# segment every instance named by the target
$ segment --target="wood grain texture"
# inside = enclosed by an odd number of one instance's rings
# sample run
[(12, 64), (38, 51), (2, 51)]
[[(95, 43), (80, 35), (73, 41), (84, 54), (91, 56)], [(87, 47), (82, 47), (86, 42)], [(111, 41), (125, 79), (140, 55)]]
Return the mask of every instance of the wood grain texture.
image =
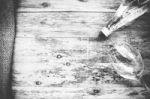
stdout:
[[(106, 56), (106, 52), (102, 50), (103, 44), (99, 45), (99, 49), (92, 49), (96, 47), (96, 44), (90, 44), (92, 46), (89, 46), (89, 43), (85, 38), (85, 40), (80, 38), (47, 38), (47, 40), (44, 38), (36, 39), (38, 38), (17, 38), (16, 43), (17, 45), (15, 51), (15, 56), (14, 60), (16, 72), (22, 73), (30, 71), (28, 72), (31, 72), (36, 71), (42, 69), (50, 68), (54, 69), (58, 67), (62, 72), (62, 69), (66, 69), (63, 71), (67, 71), (71, 69), (71, 68), (76, 69), (74, 68), (91, 67), (96, 66), (96, 67), (102, 63), (108, 63), (102, 65), (106, 66), (110, 65), (109, 62), (108, 56)], [(71, 72), (70, 76), (73, 76)], [(23, 86), (25, 85), (20, 85)], [(43, 43), (42, 41), (43, 39)]]
[[(111, 59), (109, 58), (107, 45), (109, 45), (112, 41), (102, 42), (90, 41), (92, 37), (96, 37), (98, 31), (106, 22), (110, 18), (113, 13), (79, 13), (75, 12), (73, 13), (63, 12), (59, 13), (56, 12), (52, 13), (19, 13), (18, 18), (18, 23), (17, 27), (18, 34), (17, 34), (15, 51), (14, 66), (14, 79), (15, 77), (14, 89), (17, 93), (16, 95), (18, 99), (21, 98), (27, 99), (35, 96), (40, 97), (49, 98), (47, 97), (60, 98), (68, 97), (73, 98), (79, 98), (83, 99), (89, 97), (96, 98), (89, 94), (94, 94), (92, 90), (96, 87), (100, 86), (101, 93), (98, 98), (104, 98), (106, 94), (113, 98), (114, 92), (118, 98), (120, 97), (118, 93), (122, 90), (122, 96), (130, 99), (139, 97), (143, 98), (146, 97), (142, 95), (143, 91), (143, 87), (138, 82), (134, 82), (126, 80), (115, 75), (110, 72), (114, 71), (109, 70), (108, 74), (104, 74), (104, 78), (101, 77), (97, 79), (101, 79), (97, 84), (90, 78), (95, 77), (92, 71), (106, 69), (107, 72), (111, 67)], [(139, 48), (142, 53), (144, 60), (146, 63), (146, 70), (149, 71), (149, 58), (145, 56), (148, 52), (149, 47), (145, 45), (149, 42), (148, 36), (149, 30), (149, 22), (145, 21), (149, 18), (149, 13), (140, 18), (135, 22), (131, 25), (117, 31), (112, 35), (110, 39), (115, 42), (119, 41), (123, 41), (131, 43), (135, 47)], [(69, 90), (68, 92), (64, 92), (64, 96), (60, 97), (54, 97), (57, 95), (62, 93), (61, 90)], [(126, 90), (131, 90), (131, 86), (139, 86), (132, 88), (133, 90), (128, 93)], [(116, 90), (116, 86), (121, 86), (117, 91), (113, 92), (111, 91)], [(82, 21), (87, 22), (85, 23), (89, 25), (82, 25)], [(132, 96), (129, 95), (136, 92), (136, 95)], [(42, 90), (41, 91), (37, 91), (36, 87)], [(87, 32), (90, 34), (83, 34), (83, 32)], [(52, 88), (52, 90), (47, 90), (47, 88)], [(96, 31), (95, 33), (91, 34), (92, 31)], [(54, 31), (56, 28), (56, 31), (52, 33), (51, 31)], [(82, 31), (77, 35), (78, 31)], [(111, 85), (112, 89), (108, 90), (110, 87)], [(74, 88), (75, 92), (71, 92)], [(42, 95), (37, 95), (38, 92)], [(65, 32), (70, 31), (69, 34)], [(70, 96), (66, 94), (72, 94)], [(106, 87), (101, 87), (102, 85)], [(51, 91), (56, 91), (52, 93)], [(62, 30), (59, 32), (57, 31)]]
[[(118, 98), (122, 96), (127, 99), (138, 98), (140, 97), (144, 99), (145, 95), (143, 95), (143, 88), (139, 82), (134, 82), (129, 80), (125, 80), (114, 72), (112, 68), (111, 62), (112, 62), (108, 54), (108, 50), (107, 46), (110, 42), (93, 42), (89, 41), (89, 38), (50, 38), (41, 37), (37, 38), (16, 38), (16, 45), (14, 63), (14, 79), (15, 81), (13, 89), (17, 92), (16, 97), (18, 98), (28, 99), (33, 97), (50, 99), (57, 98), (64, 99), (65, 97), (69, 97), (69, 99), (75, 98), (84, 99), (91, 97), (91, 99), (97, 98), (98, 99), (104, 98), (108, 95), (110, 95), (111, 99)], [(93, 91), (95, 88), (101, 91), (97, 94), (95, 94), (99, 96), (93, 97), (94, 93)], [(99, 72), (98, 76), (94, 73), (98, 71)], [(96, 83), (94, 79), (99, 79)], [(137, 95), (131, 95), (135, 93)], [(58, 96), (59, 93), (62, 96)]]
[[(18, 37), (34, 37), (38, 36), (47, 37), (97, 37), (98, 34), (102, 27), (110, 20), (114, 13), (86, 13), (68, 12), (54, 12), (50, 13), (22, 13), (18, 14), (18, 21), (17, 25)], [(150, 16), (149, 14), (147, 14), (133, 22), (125, 28), (118, 31), (117, 32), (118, 35), (130, 34), (132, 35), (133, 33), (138, 35), (142, 35), (147, 34), (149, 27), (149, 23), (146, 23), (147, 20)]]
[[(101, 94), (103, 95), (95, 95), (97, 96), (87, 94), (86, 92), (85, 94), (85, 89), (79, 88), (51, 88), (45, 87), (47, 88), (39, 87), (23, 87), (15, 88), (13, 89), (17, 89), (18, 92), (17, 97), (16, 99), (42, 99), (40, 98), (49, 99), (146, 99), (142, 94), (136, 95), (134, 95), (138, 93), (138, 90), (142, 90), (141, 89), (137, 87), (138, 88), (134, 88), (130, 89), (129, 87), (129, 89), (124, 87), (120, 85), (115, 85), (109, 84), (111, 85), (104, 85), (102, 86), (106, 88), (105, 91)], [(112, 93), (114, 92), (114, 94), (110, 94)], [(107, 92), (109, 93), (104, 93)]]
[(19, 34), (16, 36), (21, 37), (34, 37), (40, 35), (38, 36), (49, 37), (85, 37), (96, 36), (101, 28), (101, 27), (105, 25), (107, 21), (113, 14), (114, 13), (77, 13), (59, 12), (53, 12), (51, 13), (20, 13), (18, 16), (18, 30)]
[(112, 61), (108, 54), (109, 51), (108, 46), (111, 42), (111, 41), (115, 42), (122, 41), (127, 42), (131, 44), (140, 50), (144, 60), (147, 73), (150, 69), (149, 64), (149, 46), (147, 46), (149, 43), (149, 29), (150, 25), (148, 20), (150, 15), (146, 14), (142, 17), (141, 17), (131, 24), (117, 31), (105, 42), (91, 41), (94, 37), (97, 37), (98, 33), (101, 29), (110, 19), (113, 16), (114, 12), (118, 7), (121, 1), (121, 0), (63, 0), (22, 0), (19, 6), (17, 19), (17, 35), (15, 48), (14, 65), (14, 79), (13, 88), (17, 99), (145, 99), (149, 99), (148, 94), (145, 93), (143, 87), (140, 82), (127, 80), (119, 76), (112, 68)]
[(85, 0), (37, 0), (39, 1), (35, 0), (21, 0), (21, 2), (20, 6), (18, 10), (20, 12), (39, 12), (56, 11), (79, 11), (96, 12), (113, 12), (117, 9), (120, 4), (121, 0), (86, 0), (86, 2), (83, 1)]

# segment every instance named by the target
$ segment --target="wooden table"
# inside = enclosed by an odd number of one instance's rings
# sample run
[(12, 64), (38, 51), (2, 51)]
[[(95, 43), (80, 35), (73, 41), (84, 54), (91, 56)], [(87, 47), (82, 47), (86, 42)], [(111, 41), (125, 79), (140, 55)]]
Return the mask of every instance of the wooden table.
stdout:
[[(105, 42), (95, 42), (90, 40), (95, 37), (96, 37), (101, 29), (110, 19), (120, 4), (122, 0), (22, 0), (18, 3), (19, 7), (17, 13), (17, 31), (14, 55), (14, 66), (13, 64), (14, 72), (13, 74), (14, 78), (13, 88), (16, 99), (144, 99), (148, 98), (148, 95), (145, 95), (143, 86), (137, 81), (131, 81), (121, 78), (112, 68), (112, 62), (108, 52), (108, 46), (111, 42), (109, 40)], [(135, 47), (139, 49), (141, 53), (145, 63), (145, 72), (149, 72), (150, 54), (150, 37), (149, 33), (150, 29), (150, 24), (149, 20), (150, 14), (146, 14), (141, 17), (131, 24), (117, 31), (111, 36), (111, 40), (116, 41), (120, 41), (127, 42), (131, 44)]]

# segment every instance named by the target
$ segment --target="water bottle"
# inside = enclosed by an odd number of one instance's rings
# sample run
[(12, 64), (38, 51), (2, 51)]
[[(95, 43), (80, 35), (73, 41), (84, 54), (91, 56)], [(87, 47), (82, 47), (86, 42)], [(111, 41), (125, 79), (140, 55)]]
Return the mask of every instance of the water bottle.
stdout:
[(118, 9), (113, 17), (103, 29), (102, 27), (102, 29), (98, 36), (98, 39), (106, 39), (111, 33), (124, 26), (128, 24), (144, 14), (149, 11), (150, 4), (150, 0), (124, 0)]

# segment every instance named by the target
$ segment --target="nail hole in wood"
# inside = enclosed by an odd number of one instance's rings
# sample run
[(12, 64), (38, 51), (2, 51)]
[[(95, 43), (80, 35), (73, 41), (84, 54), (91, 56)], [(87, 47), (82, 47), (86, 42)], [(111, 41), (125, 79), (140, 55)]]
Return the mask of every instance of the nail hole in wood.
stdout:
[(100, 89), (95, 88), (93, 89), (88, 93), (91, 95), (99, 95), (101, 91)]
[(71, 64), (72, 63), (66, 62), (66, 66), (70, 66)]
[(57, 59), (61, 59), (62, 57), (62, 55), (58, 54), (57, 57)]
[(88, 0), (79, 0), (77, 1), (84, 2), (88, 2)]
[(43, 83), (39, 81), (36, 81), (35, 84), (37, 85), (41, 85)]

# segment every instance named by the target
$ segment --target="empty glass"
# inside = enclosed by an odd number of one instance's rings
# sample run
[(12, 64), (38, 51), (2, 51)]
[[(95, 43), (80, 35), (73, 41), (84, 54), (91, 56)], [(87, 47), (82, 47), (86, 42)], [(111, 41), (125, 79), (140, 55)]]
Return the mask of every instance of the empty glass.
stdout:
[(113, 63), (112, 64), (113, 67), (118, 74), (124, 78), (134, 80), (138, 80), (142, 75), (144, 68), (144, 64), (140, 53), (138, 49), (135, 48), (129, 44), (124, 42), (120, 43), (121, 42), (117, 43), (116, 43), (110, 46), (110, 51), (109, 51), (110, 53), (109, 54), (111, 57)]

